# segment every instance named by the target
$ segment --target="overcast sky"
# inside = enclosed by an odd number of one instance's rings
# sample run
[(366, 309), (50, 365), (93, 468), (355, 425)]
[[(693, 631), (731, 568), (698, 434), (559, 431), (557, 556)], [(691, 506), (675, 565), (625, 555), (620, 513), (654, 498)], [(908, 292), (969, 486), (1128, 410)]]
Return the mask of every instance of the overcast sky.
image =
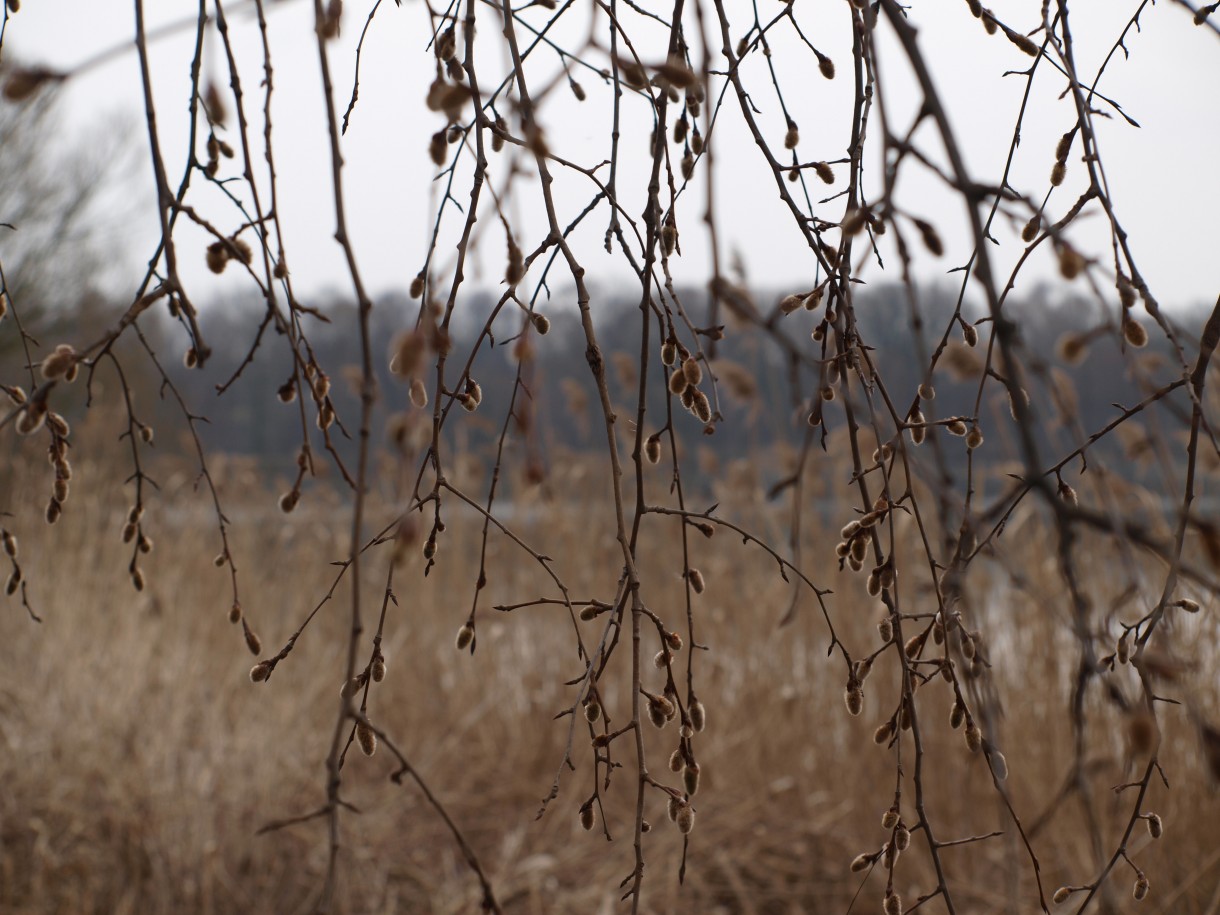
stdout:
[[(1115, 58), (1098, 87), (1143, 126), (1136, 130), (1117, 118), (1101, 122), (1100, 143), (1115, 204), (1141, 268), (1161, 300), (1169, 305), (1213, 301), (1220, 290), (1220, 112), (1214, 92), (1220, 84), (1220, 40), (1210, 30), (1194, 27), (1184, 9), (1167, 2), (1148, 7), (1128, 41), (1131, 59)], [(373, 293), (404, 288), (422, 265), (435, 215), (434, 167), (428, 157), (428, 139), (442, 119), (422, 106), (433, 71), (426, 11), (416, 0), (397, 7), (386, 0), (365, 45), (359, 104), (344, 143), (350, 220), (360, 266)], [(273, 115), (289, 264), (298, 292), (350, 291), (342, 255), (334, 241), (328, 156), (310, 2), (268, 2), (276, 89)], [(1022, 77), (1000, 76), (1031, 61), (1002, 36), (988, 37), (962, 1), (915, 0), (911, 12), (976, 180), (995, 182), (1002, 171), (1023, 89)], [(809, 286), (814, 259), (792, 226), (735, 106), (728, 103), (715, 143), (722, 253), (739, 252), (755, 284)], [(796, 1), (815, 43), (838, 64), (838, 78), (826, 82), (792, 36), (776, 35), (774, 58), (786, 99), (801, 129), (801, 159), (838, 159), (846, 153), (851, 102), (850, 29), (846, 3)], [(131, 188), (143, 190), (134, 224), (124, 231), (129, 292), (155, 243), (157, 232), (136, 54), (131, 49), (73, 79), (68, 86), (66, 127), (53, 142), (79, 145), (103, 124), (121, 123), (141, 150)], [(4, 57), (69, 70), (102, 50), (131, 41), (135, 29), (131, 0), (25, 0), (4, 35)], [(1011, 184), (1036, 200), (1046, 193), (1057, 139), (1076, 119), (1061, 78), (1043, 66)], [(591, 97), (581, 106), (562, 85), (548, 104), (552, 148), (589, 166), (606, 157), (610, 94), (593, 72), (577, 76)], [(173, 184), (183, 169), (191, 29), (158, 39), (151, 48), (159, 121)], [(902, 179), (898, 199), (907, 211), (936, 223), (947, 243), (945, 258), (920, 257), (918, 275), (938, 277), (970, 256), (964, 211), (927, 172), (913, 165)], [(1091, 77), (1139, 2), (1089, 1), (1072, 5), (1079, 70)], [(699, 191), (678, 210), (683, 252), (673, 267), (678, 282), (705, 284), (710, 262)], [(919, 100), (889, 29), (883, 27), (879, 55), (894, 129), (903, 129)], [(261, 107), (261, 52), (248, 4), (228, 4), (248, 103)], [(642, 173), (648, 124), (643, 104), (636, 100), (625, 120), (624, 207), (638, 215), (644, 203), (642, 182), (626, 183)], [(372, 2), (347, 2), (342, 38), (329, 45), (339, 108), (347, 106), (357, 39)], [(204, 236), (185, 231), (180, 255), (194, 299), (203, 301), (232, 288), (237, 276), (214, 277), (203, 265)], [(470, 276), (477, 284), (498, 284), (504, 265), (504, 239), (489, 209), (479, 223), (488, 234)], [(759, 54), (746, 74), (775, 148), (782, 150), (783, 120)], [(599, 246), (607, 218), (603, 211), (578, 238), (591, 277), (617, 281), (624, 269)], [(1069, 235), (1080, 249), (1105, 261), (1110, 247), (1101, 211), (1092, 207)], [(541, 213), (532, 188), (512, 203), (528, 251), (542, 237)], [(1021, 31), (1035, 28), (1042, 0), (995, 0), (996, 16)], [(588, 179), (564, 176), (559, 184), (562, 224), (574, 217), (592, 195)], [(147, 0), (149, 29), (191, 16), (198, 7), (189, 0)], [(1077, 144), (1064, 187), (1053, 195), (1048, 211), (1058, 219), (1083, 187)], [(227, 232), (241, 219), (215, 192), (205, 190), (193, 203)], [(1003, 278), (1020, 255), (1019, 222), (994, 231), (1002, 246), (994, 251)], [(1022, 288), (1055, 273), (1050, 251), (1036, 255)], [(225, 84), (223, 48), (213, 35), (207, 50), (207, 72)], [(449, 213), (438, 264), (449, 263), (458, 214)], [(727, 7), (742, 14), (735, 40), (752, 21), (746, 0), (728, 0)], [(498, 192), (505, 178), (503, 158), (493, 158), (489, 178)], [(937, 156), (940, 147), (928, 124), (915, 138)], [(580, 0), (571, 15), (583, 28), (591, 5)], [(556, 66), (553, 55), (535, 71), (538, 86)], [(817, 210), (833, 221), (842, 215), (837, 200)], [(499, 38), (487, 19), (480, 37), (490, 45)], [(464, 205), (469, 188), (459, 183), (454, 193)], [(871, 266), (861, 273), (870, 282), (881, 277)], [(758, 0), (764, 17), (778, 3)], [(865, 189), (879, 190), (875, 169)], [(888, 276), (898, 280), (891, 251)], [(504, 62), (492, 54), (487, 70)], [(815, 179), (812, 194), (828, 190)]]

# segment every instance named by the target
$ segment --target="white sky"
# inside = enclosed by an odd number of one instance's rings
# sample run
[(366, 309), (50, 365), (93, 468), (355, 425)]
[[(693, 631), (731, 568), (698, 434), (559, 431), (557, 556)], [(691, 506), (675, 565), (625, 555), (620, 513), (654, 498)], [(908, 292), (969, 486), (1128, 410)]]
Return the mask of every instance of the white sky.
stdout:
[[(1220, 83), (1220, 41), (1212, 31), (1192, 26), (1187, 11), (1168, 2), (1148, 7), (1128, 41), (1132, 59), (1112, 61), (1099, 88), (1143, 126), (1139, 131), (1118, 120), (1101, 122), (1100, 143), (1116, 206), (1142, 270), (1163, 304), (1211, 303), (1220, 290), (1220, 112), (1214, 94)], [(426, 10), (418, 0), (405, 0), (401, 9), (385, 0), (366, 42), (359, 103), (344, 145), (349, 216), (361, 270), (372, 293), (405, 288), (422, 264), (436, 210), (427, 138), (442, 122), (422, 104), (433, 75)], [(350, 291), (341, 251), (334, 241), (328, 158), (310, 2), (268, 0), (276, 89), (273, 118), (289, 263), (298, 292)], [(962, 1), (922, 0), (911, 11), (976, 181), (999, 180), (1023, 88), (1023, 78), (1000, 76), (1031, 61), (1001, 36), (988, 37)], [(722, 252), (739, 251), (754, 283), (809, 287), (814, 266), (730, 97), (715, 143)], [(838, 65), (835, 81), (821, 79), (811, 56), (791, 40), (776, 37), (775, 58), (783, 91), (801, 128), (801, 159), (838, 159), (846, 153), (851, 100), (850, 33), (847, 4), (796, 0), (801, 22), (814, 28), (810, 36)], [(66, 69), (133, 37), (132, 0), (26, 0), (7, 26), (4, 57)], [(67, 128), (55, 143), (81, 143), (116, 113), (144, 150), (139, 73), (134, 48), (69, 83)], [(1043, 66), (1011, 183), (1036, 200), (1046, 191), (1057, 139), (1076, 119), (1060, 78)], [(561, 85), (546, 109), (552, 149), (590, 166), (608, 156), (609, 92), (592, 72), (578, 77), (591, 96), (581, 107)], [(192, 29), (157, 41), (151, 49), (161, 135), (173, 185), (182, 174)], [(898, 201), (909, 211), (937, 224), (949, 253), (940, 261), (921, 254), (917, 274), (930, 279), (965, 261), (970, 252), (962, 206), (913, 163), (900, 182)], [(1073, 29), (1080, 71), (1092, 76), (1139, 0), (1074, 3)], [(688, 194), (678, 212), (684, 255), (673, 264), (676, 281), (703, 285), (709, 274), (708, 238), (701, 225), (702, 193)], [(622, 204), (637, 216), (644, 204), (641, 176), (649, 126), (641, 101), (628, 100)], [(228, 4), (248, 104), (259, 131), (261, 51), (247, 4)], [(129, 292), (157, 238), (150, 165), (142, 150), (138, 218), (127, 233)], [(896, 130), (903, 130), (919, 99), (888, 27), (879, 53)], [(371, 3), (348, 0), (342, 38), (329, 45), (338, 107), (347, 107), (356, 40)], [(236, 270), (217, 278), (203, 267), (205, 237), (188, 229), (179, 238), (185, 277), (197, 302), (233, 288)], [(485, 256), (466, 273), (476, 284), (498, 284), (504, 263), (504, 237), (490, 208), (480, 218)], [(578, 239), (591, 278), (613, 281), (626, 274), (600, 247), (607, 218), (603, 209)], [(783, 121), (759, 54), (746, 75), (775, 149), (782, 150)], [(1100, 210), (1093, 206), (1069, 235), (1081, 250), (1106, 262), (1109, 244)], [(533, 187), (513, 203), (527, 252), (542, 236), (541, 212)], [(996, 16), (1021, 31), (1036, 26), (1042, 0), (994, 0)], [(563, 176), (557, 186), (564, 225), (584, 207), (593, 192), (586, 178)], [(196, 181), (202, 192), (191, 201), (219, 227), (232, 232), (241, 219), (219, 196)], [(149, 29), (195, 14), (191, 0), (146, 0)], [(1066, 184), (1050, 199), (1049, 214), (1058, 219), (1084, 187), (1076, 143)], [(994, 230), (1003, 247), (992, 250), (1003, 278), (1019, 256), (1021, 221)], [(1056, 274), (1049, 250), (1036, 256), (1020, 288)], [(227, 80), (222, 46), (211, 36), (207, 67), (223, 87)], [(725, 0), (739, 20), (734, 41), (752, 21), (747, 0)], [(497, 191), (503, 187), (506, 158), (493, 156), (489, 179)], [(535, 84), (544, 85), (557, 62), (539, 55)], [(916, 139), (938, 157), (939, 144), (928, 123)], [(484, 85), (503, 62), (496, 51), (482, 68)], [(499, 38), (488, 17), (479, 38), (491, 47)], [(454, 234), (445, 234), (438, 263), (449, 262)], [(832, 221), (843, 214), (838, 201), (817, 210)], [(579, 0), (573, 16), (587, 24), (589, 3)], [(773, 0), (757, 0), (764, 18), (780, 8)], [(898, 280), (896, 257), (888, 251), (888, 278)], [(459, 179), (454, 192), (464, 206), (469, 188)], [(456, 231), (458, 213), (450, 211), (444, 229)], [(880, 120), (874, 110), (871, 137), (879, 139)], [(237, 147), (232, 116), (227, 140)], [(875, 170), (866, 189), (880, 189)], [(552, 289), (568, 285), (559, 273)], [(814, 179), (811, 194), (827, 189)]]

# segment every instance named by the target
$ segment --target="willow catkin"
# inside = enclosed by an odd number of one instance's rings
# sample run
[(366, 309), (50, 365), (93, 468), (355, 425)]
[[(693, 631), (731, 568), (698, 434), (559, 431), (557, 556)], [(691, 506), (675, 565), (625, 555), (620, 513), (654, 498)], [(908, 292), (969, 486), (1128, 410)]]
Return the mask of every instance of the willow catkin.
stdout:
[(690, 804), (679, 804), (675, 813), (674, 820), (680, 833), (685, 835), (690, 833), (693, 829), (695, 814), (693, 809)]
[(367, 723), (361, 721), (356, 724), (355, 733), (356, 739), (364, 756), (371, 757), (375, 754), (377, 747), (377, 738), (375, 732)]
[(1145, 817), (1149, 834), (1152, 839), (1159, 839), (1163, 834), (1163, 822), (1161, 817), (1155, 813), (1148, 813)]
[(1134, 900), (1141, 901), (1147, 897), (1150, 887), (1150, 883), (1147, 877), (1143, 873), (1139, 873), (1134, 884), (1132, 894)]
[(698, 791), (700, 783), (700, 777), (701, 769), (697, 763), (692, 761), (687, 763), (683, 772), (683, 785), (686, 791), (689, 796), (694, 796)]
[(700, 732), (704, 730), (706, 726), (706, 709), (702, 702), (692, 694), (689, 703), (688, 710), (692, 726), (696, 732)]

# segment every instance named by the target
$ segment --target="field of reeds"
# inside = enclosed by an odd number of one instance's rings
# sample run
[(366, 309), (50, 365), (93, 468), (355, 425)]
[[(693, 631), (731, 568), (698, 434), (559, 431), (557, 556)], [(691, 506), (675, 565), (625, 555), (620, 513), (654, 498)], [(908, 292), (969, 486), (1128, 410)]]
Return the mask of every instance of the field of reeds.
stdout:
[[(39, 625), (10, 600), (0, 614), (0, 913), (308, 913), (327, 869), (328, 839), (323, 818), (259, 834), (268, 825), (325, 804), (325, 758), (345, 662), (348, 590), (340, 587), (268, 683), (250, 683), (251, 657), (228, 616), (227, 571), (213, 567), (215, 520), (190, 464), (165, 461), (143, 527), (155, 541), (142, 594), (131, 589), (121, 535), (128, 505), (113, 468), (82, 459), (59, 526), (28, 526), (20, 550)], [(880, 670), (866, 683), (863, 714), (852, 718), (844, 708), (841, 669), (827, 661), (828, 632), (815, 602), (799, 596), (793, 622), (779, 625), (795, 594), (766, 553), (723, 530), (690, 546), (708, 587), (695, 598), (698, 685), (709, 723), (701, 738), (702, 784), (689, 843), (650, 799), (644, 911), (752, 913), (879, 911), (886, 883), (881, 864), (853, 873), (852, 859), (878, 850), (890, 836), (881, 820), (894, 795), (896, 762), (911, 774), (910, 740), (878, 747), (872, 737), (900, 694), (891, 670)], [(577, 808), (590, 790), (589, 742), (579, 731), (558, 798), (536, 819), (561, 763), (569, 733), (570, 680), (583, 672), (572, 639), (573, 619), (562, 605), (490, 610), (547, 593), (547, 580), (505, 536), (490, 538), (486, 590), (473, 657), (453, 645), (472, 598), (483, 519), (475, 512), (450, 511), (436, 565), (425, 579), (417, 549), (395, 571), (386, 642), (387, 675), (372, 693), (368, 715), (393, 738), (471, 842), (508, 913), (619, 912), (617, 886), (630, 872), (635, 793), (629, 769), (611, 773), (606, 808), (607, 829), (582, 830)], [(1001, 554), (972, 563), (962, 594), (989, 635), (990, 686), (999, 700), (992, 741), (1008, 758), (1007, 796), (1033, 844), (1048, 905), (1056, 887), (1088, 881), (1128, 824), (1130, 797), (1114, 788), (1133, 779), (1146, 758), (1112, 692), (1126, 689), (1120, 672), (1089, 691), (1084, 771), (1074, 773), (1070, 702), (1078, 655), (1046, 542), (1023, 534), (1029, 515), (1010, 520)], [(1220, 905), (1220, 805), (1192, 717), (1217, 715), (1214, 598), (1200, 596), (1205, 612), (1169, 618), (1164, 654), (1174, 659), (1159, 693), (1189, 703), (1161, 712), (1163, 780), (1154, 778), (1144, 808), (1161, 816), (1165, 837), (1155, 840), (1141, 822), (1126, 847), (1153, 887), (1146, 901), (1132, 901), (1132, 872), (1119, 869), (1107, 884), (1102, 910), (1214, 915)], [(481, 893), (448, 830), (409, 778), (395, 785), (392, 757), (348, 755), (341, 841), (338, 910), (347, 913), (477, 912)], [(277, 487), (246, 462), (219, 456), (211, 467), (232, 520), (244, 605), (269, 654), (286, 640), (332, 585), (345, 550), (340, 499), (319, 486), (291, 516), (276, 509)], [(919, 690), (926, 808), (942, 843), (986, 836), (941, 852), (958, 905), (966, 912), (1028, 912), (1034, 869), (984, 761), (949, 724), (952, 692), (936, 677)], [(621, 561), (591, 458), (562, 455), (543, 486), (507, 480), (504, 519), (563, 570), (574, 600), (612, 595)], [(833, 556), (838, 529), (850, 514), (832, 470), (819, 477), (802, 528), (802, 569), (823, 588), (839, 636), (859, 655), (877, 646), (881, 606)], [(727, 517), (782, 544), (788, 523), (782, 500), (767, 502), (755, 465), (705, 463), (703, 477)], [(669, 550), (652, 549), (641, 558), (656, 601), (670, 579), (675, 608), (684, 602), (680, 537)], [(1092, 595), (1123, 605), (1113, 550), (1098, 543), (1080, 562)], [(894, 878), (909, 906), (936, 880), (917, 841)], [(674, 725), (645, 734), (652, 769), (661, 777), (676, 740)], [(44, 486), (44, 467), (17, 463), (5, 480), (17, 491)], [(601, 696), (610, 717), (624, 721), (627, 686), (606, 680)], [(389, 545), (365, 564), (369, 595), (383, 589)], [(370, 501), (374, 525), (395, 511), (389, 493)], [(463, 463), (477, 492), (480, 463), (471, 456)]]

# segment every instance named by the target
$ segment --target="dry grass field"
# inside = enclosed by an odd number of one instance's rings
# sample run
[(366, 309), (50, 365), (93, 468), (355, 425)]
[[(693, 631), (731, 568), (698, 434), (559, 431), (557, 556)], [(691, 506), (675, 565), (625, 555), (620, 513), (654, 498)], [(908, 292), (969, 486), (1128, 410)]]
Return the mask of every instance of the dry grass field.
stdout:
[[(54, 531), (31, 526), (20, 547), (43, 624), (32, 624), (14, 601), (0, 613), (0, 902), (3, 913), (307, 913), (326, 869), (327, 841), (321, 820), (257, 836), (260, 827), (324, 803), (325, 757), (344, 660), (347, 589), (341, 589), (267, 684), (249, 682), (251, 658), (227, 617), (226, 573), (213, 567), (215, 524), (187, 466), (157, 468), (165, 496), (151, 504), (145, 529), (157, 540), (144, 593), (131, 590), (119, 537), (126, 506), (113, 469), (81, 460), (64, 520)], [(826, 661), (827, 631), (814, 602), (803, 599), (793, 624), (776, 626), (793, 593), (764, 553), (723, 532), (692, 547), (709, 587), (696, 601), (699, 691), (710, 720), (701, 740), (702, 782), (683, 886), (677, 880), (684, 844), (661, 808), (650, 809), (644, 908), (648, 912), (798, 913), (879, 911), (884, 877), (849, 872), (851, 859), (885, 842), (881, 818), (894, 792), (895, 751), (874, 745), (873, 730), (892, 710), (897, 684), (881, 669), (868, 682), (861, 717), (845, 713), (840, 669)], [(477, 566), (479, 516), (453, 510), (435, 569), (425, 580), (418, 555), (398, 568), (385, 648), (389, 674), (372, 694), (369, 716), (393, 736), (460, 825), (489, 872), (506, 912), (618, 912), (614, 888), (630, 869), (634, 787), (625, 768), (608, 790), (611, 842), (581, 828), (576, 809), (589, 790), (588, 739), (577, 735), (576, 767), (542, 820), (534, 819), (564, 753), (568, 719), (551, 720), (572, 701), (564, 681), (580, 674), (566, 609), (542, 606), (506, 613), (482, 609), (476, 654), (454, 651), (454, 634), (468, 612)], [(1067, 704), (1077, 656), (1050, 559), (1019, 515), (1006, 531), (1004, 560), (973, 563), (965, 592), (991, 637), (992, 681), (1003, 705), (994, 740), (1008, 756), (1010, 801), (1033, 838), (1046, 891), (1093, 878), (1101, 850), (1092, 849), (1086, 809), (1075, 796), (1059, 800), (1073, 753)], [(392, 758), (348, 756), (346, 798), (361, 812), (343, 817), (340, 911), (347, 913), (458, 913), (478, 910), (479, 890), (448, 832), (412, 783), (392, 784)], [(275, 494), (240, 462), (217, 458), (213, 469), (234, 519), (244, 602), (269, 655), (329, 588), (344, 550), (339, 500), (316, 487), (290, 517), (275, 511)], [(1004, 834), (943, 853), (958, 903), (968, 912), (1025, 912), (1008, 901), (1031, 890), (1032, 869), (981, 759), (948, 724), (952, 693), (938, 678), (919, 691), (929, 809), (943, 842), (998, 831)], [(1220, 807), (1190, 718), (1181, 708), (1165, 707), (1162, 758), (1171, 790), (1155, 779), (1145, 806), (1163, 817), (1164, 839), (1136, 832), (1129, 852), (1153, 883), (1148, 900), (1132, 902), (1129, 873), (1117, 871), (1104, 902), (1111, 910), (1214, 915), (1220, 905)], [(556, 560), (576, 598), (611, 595), (620, 563), (593, 474), (574, 459), (541, 489), (509, 485), (516, 531)], [(859, 655), (876, 645), (879, 605), (850, 572), (839, 573), (832, 549), (841, 520), (829, 511), (806, 513), (805, 571), (825, 588), (839, 634)], [(1091, 807), (1109, 852), (1130, 815), (1129, 800), (1111, 790), (1139, 768), (1115, 705), (1094, 688), (1087, 754)], [(1172, 644), (1184, 671), (1162, 692), (1188, 699), (1205, 715), (1216, 715), (1216, 617), (1208, 612), (1171, 619)], [(782, 543), (786, 522), (745, 465), (716, 469), (722, 514)], [(505, 537), (491, 538), (486, 606), (547, 594), (545, 580)], [(672, 556), (651, 550), (642, 565), (656, 602), (670, 580), (676, 608), (683, 599), (677, 538)], [(1113, 553), (1099, 545), (1084, 567), (1097, 598), (1121, 587)], [(895, 884), (912, 901), (930, 879), (928, 858), (914, 842)], [(676, 739), (673, 726), (646, 734), (652, 768), (660, 773)], [(41, 466), (9, 468), (14, 491), (43, 485)], [(626, 687), (607, 682), (602, 696), (610, 715), (622, 721)], [(366, 564), (368, 594), (380, 594), (388, 552)], [(374, 523), (392, 516), (393, 498), (373, 499)]]

